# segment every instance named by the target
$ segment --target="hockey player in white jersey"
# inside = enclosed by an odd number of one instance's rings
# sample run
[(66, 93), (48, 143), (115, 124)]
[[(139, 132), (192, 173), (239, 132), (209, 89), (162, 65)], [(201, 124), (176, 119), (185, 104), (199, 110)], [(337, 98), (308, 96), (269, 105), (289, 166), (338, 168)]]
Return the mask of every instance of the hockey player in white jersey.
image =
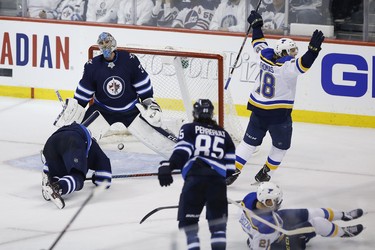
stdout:
[(117, 12), (118, 19), (118, 23), (121, 24), (147, 25), (151, 24), (151, 20), (152, 10), (154, 6), (152, 0), (137, 0), (136, 3), (136, 14), (135, 18), (133, 15), (134, 15), (133, 1), (126, 0), (122, 0), (120, 3), (118, 13)]
[(250, 158), (257, 147), (261, 144), (268, 131), (272, 139), (272, 146), (266, 161), (262, 169), (256, 174), (255, 179), (258, 182), (269, 181), (274, 171), (278, 168), (291, 144), (292, 130), (292, 119), (291, 115), (295, 98), (298, 76), (308, 71), (319, 54), (324, 37), (322, 32), (317, 30), (312, 35), (307, 51), (302, 57), (296, 58), (298, 51), (296, 43), (292, 40), (288, 38), (283, 38), (278, 40), (274, 49), (269, 48), (262, 31), (263, 21), (262, 16), (253, 10), (247, 19), (253, 29), (252, 42), (255, 52), (259, 53), (260, 57), (259, 67), (260, 71), (258, 82), (251, 93), (248, 101), (247, 108), (252, 111), (246, 131), (243, 139), (236, 149), (236, 173), (227, 179), (227, 185), (232, 184), (240, 174), (243, 167)]
[(117, 23), (117, 13), (119, 6), (120, 0), (89, 0), (88, 3), (86, 18), (86, 21), (98, 22), (103, 23)]
[[(307, 242), (317, 235), (324, 237), (335, 237), (348, 238), (353, 237), (361, 233), (364, 228), (362, 224), (341, 227), (331, 221), (350, 221), (359, 218), (364, 214), (363, 210), (359, 208), (347, 212), (329, 208), (313, 208), (291, 209), (279, 209), (283, 199), (283, 193), (280, 187), (272, 182), (264, 182), (259, 185), (256, 192), (251, 192), (244, 197), (241, 204), (244, 208), (240, 215), (239, 221), (243, 231), (249, 236), (247, 243), (251, 250), (284, 250), (288, 249), (297, 250), (305, 250)], [(308, 227), (313, 227), (314, 232), (287, 236), (283, 234), (251, 216), (250, 212), (245, 210), (249, 210), (268, 222), (286, 230), (291, 230)]]

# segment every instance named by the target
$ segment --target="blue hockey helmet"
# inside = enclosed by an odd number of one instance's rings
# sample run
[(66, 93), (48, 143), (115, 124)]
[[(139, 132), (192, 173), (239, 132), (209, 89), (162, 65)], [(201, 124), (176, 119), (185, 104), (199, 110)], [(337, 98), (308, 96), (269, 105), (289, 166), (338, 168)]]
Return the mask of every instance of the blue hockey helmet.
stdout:
[(108, 59), (111, 57), (112, 52), (116, 50), (117, 48), (117, 43), (115, 39), (110, 33), (106, 32), (102, 32), (99, 36), (97, 42), (98, 45), (100, 50), (105, 58)]
[(193, 115), (194, 119), (213, 119), (214, 107), (212, 103), (209, 99), (199, 99), (194, 103), (193, 108)]

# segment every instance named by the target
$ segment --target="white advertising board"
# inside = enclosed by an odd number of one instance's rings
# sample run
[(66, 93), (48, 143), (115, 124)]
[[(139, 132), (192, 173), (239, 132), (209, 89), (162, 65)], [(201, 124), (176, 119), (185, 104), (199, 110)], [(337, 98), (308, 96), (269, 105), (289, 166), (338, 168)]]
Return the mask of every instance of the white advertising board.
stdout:
[[(7, 86), (21, 86), (52, 89), (74, 90), (82, 74), (84, 64), (87, 60), (88, 48), (95, 43), (99, 34), (104, 31), (112, 33), (116, 39), (119, 47), (135, 44), (148, 47), (157, 46), (169, 46), (206, 51), (225, 53), (226, 57), (227, 76), (229, 71), (229, 66), (233, 64), (244, 37), (239, 36), (166, 31), (147, 29), (139, 29), (109, 26), (97, 26), (81, 24), (71, 24), (7, 20), (2, 20), (0, 35), (1, 52), (0, 57), (0, 69), (12, 69), (12, 76), (0, 76), (0, 85)], [(338, 44), (331, 41), (323, 44), (320, 54), (310, 70), (299, 78), (295, 106), (295, 110), (301, 110), (369, 116), (375, 116), (375, 47), (370, 45), (365, 46)], [(238, 66), (235, 70), (231, 81), (230, 90), (236, 104), (246, 105), (249, 93), (253, 86), (258, 73), (255, 54), (252, 49), (250, 36), (242, 52)], [(307, 51), (308, 41), (297, 41), (300, 57)], [(276, 39), (266, 39), (271, 46), (275, 44)]]

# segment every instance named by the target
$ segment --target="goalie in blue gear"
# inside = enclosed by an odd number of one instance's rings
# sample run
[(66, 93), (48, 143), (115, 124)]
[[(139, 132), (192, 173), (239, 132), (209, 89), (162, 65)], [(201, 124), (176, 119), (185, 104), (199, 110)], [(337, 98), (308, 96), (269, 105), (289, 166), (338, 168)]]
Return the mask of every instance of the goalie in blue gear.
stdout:
[[(156, 101), (153, 97), (153, 87), (149, 75), (142, 66), (137, 56), (124, 50), (118, 50), (116, 40), (109, 32), (102, 32), (99, 36), (97, 42), (99, 48), (102, 54), (96, 56), (88, 61), (84, 67), (84, 73), (75, 91), (74, 98), (67, 103), (69, 114), (60, 116), (63, 122), (59, 120), (55, 123), (64, 125), (69, 124), (75, 121), (79, 122), (88, 120), (95, 112), (99, 112), (101, 120), (106, 122), (108, 126), (118, 122), (123, 123), (130, 133), (147, 146), (167, 159), (169, 157), (177, 140), (176, 136), (166, 128), (162, 126), (162, 110)], [(93, 120), (90, 125), (90, 131), (99, 130), (94, 128), (99, 126), (97, 121)], [(101, 121), (101, 127), (98, 140), (106, 133), (102, 128), (105, 127)], [(75, 120), (76, 116), (82, 120)], [(93, 100), (92, 106), (88, 103)], [(84, 115), (82, 119), (81, 115), (82, 111)]]
[(193, 111), (194, 122), (185, 124), (181, 127), (177, 144), (175, 146), (172, 154), (168, 161), (162, 161), (159, 168), (158, 177), (161, 186), (168, 186), (174, 182), (171, 173), (172, 169), (180, 169), (185, 182), (180, 197), (178, 214), (179, 228), (184, 229), (187, 237), (188, 249), (199, 249), (198, 224), (200, 214), (206, 204), (206, 218), (209, 224), (209, 229), (211, 233), (211, 245), (213, 250), (225, 249), (226, 245), (226, 227), (228, 211), (226, 177), (234, 173), (235, 146), (228, 132), (218, 125), (213, 118), (214, 112), (214, 107), (211, 101), (207, 99), (200, 99), (194, 104)]

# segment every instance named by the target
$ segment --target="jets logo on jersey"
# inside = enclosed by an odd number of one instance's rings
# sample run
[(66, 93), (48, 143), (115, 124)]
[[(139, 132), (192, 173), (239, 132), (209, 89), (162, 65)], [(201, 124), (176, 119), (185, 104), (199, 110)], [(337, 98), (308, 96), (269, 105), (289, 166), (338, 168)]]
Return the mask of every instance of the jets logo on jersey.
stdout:
[(113, 77), (111, 77), (106, 80), (103, 86), (104, 92), (112, 99), (116, 99), (122, 96), (125, 90), (125, 85), (124, 80), (116, 76)]
[(198, 13), (194, 10), (190, 10), (187, 14), (185, 18), (184, 27), (189, 29), (193, 27), (197, 24), (198, 20)]

